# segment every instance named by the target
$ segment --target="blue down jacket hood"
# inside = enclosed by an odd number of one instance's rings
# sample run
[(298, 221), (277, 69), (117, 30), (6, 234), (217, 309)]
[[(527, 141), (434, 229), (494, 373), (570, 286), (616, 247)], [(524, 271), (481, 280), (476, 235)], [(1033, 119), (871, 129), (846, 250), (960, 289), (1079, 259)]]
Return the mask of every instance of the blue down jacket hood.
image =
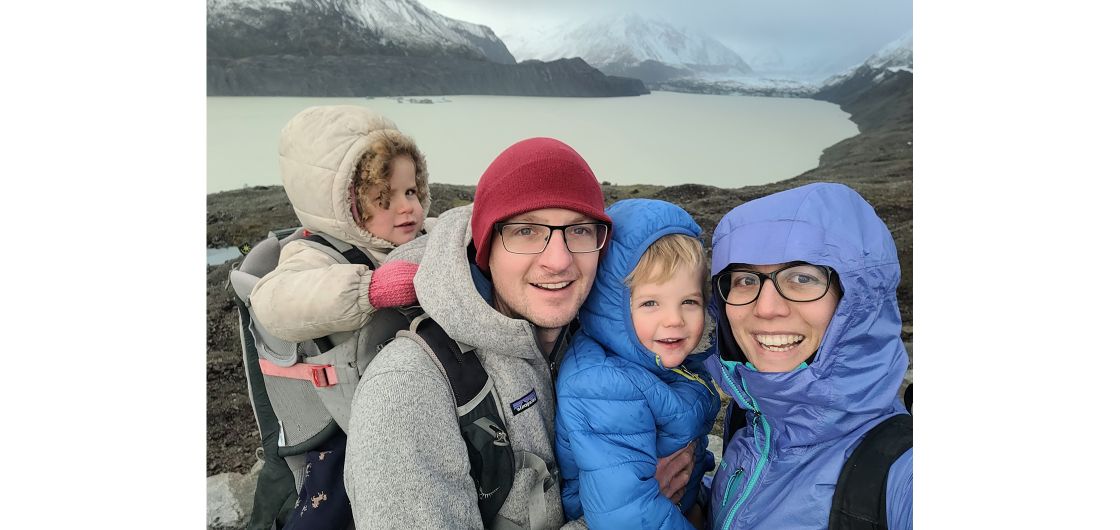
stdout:
[(717, 352), (705, 362), (717, 383), (747, 414), (747, 425), (732, 435), (725, 448), (724, 459), (713, 483), (712, 521), (715, 528), (826, 528), (835, 484), (844, 460), (865, 433), (887, 417), (906, 412), (897, 395), (909, 359), (900, 336), (901, 320), (895, 293), (901, 276), (896, 249), (889, 230), (867, 202), (853, 190), (840, 184), (817, 183), (781, 192), (743, 204), (724, 216), (713, 235), (712, 277), (735, 263), (763, 265), (800, 261), (832, 267), (838, 274), (844, 292), (811, 363), (785, 373), (760, 373), (747, 363), (731, 332), (722, 301), (716, 293), (710, 308), (717, 321)]
[(694, 471), (680, 506), (687, 510), (698, 498), (703, 473), (714, 466), (706, 450), (707, 438), (720, 404), (716, 388), (702, 363), (713, 351), (708, 332), (683, 364), (683, 369), (666, 369), (637, 338), (631, 318), (629, 289), (623, 282), (649, 246), (664, 235), (681, 234), (699, 238), (701, 230), (686, 212), (674, 204), (653, 200), (633, 199), (617, 202), (606, 210), (614, 222), (608, 249), (599, 265), (596, 280), (579, 314), (580, 328), (561, 364), (557, 384), (556, 450), (562, 478), (562, 498), (566, 515), (570, 520), (583, 516), (593, 528), (691, 528), (678, 506), (661, 494), (654, 473), (658, 458), (666, 457), (696, 439)]
[[(700, 239), (701, 230), (689, 214), (676, 205), (664, 201), (645, 199), (628, 199), (612, 204), (608, 213), (614, 221), (608, 249), (598, 269), (596, 279), (579, 314), (580, 327), (596, 341), (614, 354), (668, 378), (673, 372), (661, 366), (654, 353), (640, 343), (636, 335), (631, 317), (630, 300), (631, 292), (623, 280), (636, 266), (644, 252), (657, 240), (670, 234), (681, 234)], [(697, 350), (684, 363), (687, 368), (700, 369), (703, 361), (712, 352), (707, 332)], [(622, 217), (623, 221), (618, 221), (610, 211)]]

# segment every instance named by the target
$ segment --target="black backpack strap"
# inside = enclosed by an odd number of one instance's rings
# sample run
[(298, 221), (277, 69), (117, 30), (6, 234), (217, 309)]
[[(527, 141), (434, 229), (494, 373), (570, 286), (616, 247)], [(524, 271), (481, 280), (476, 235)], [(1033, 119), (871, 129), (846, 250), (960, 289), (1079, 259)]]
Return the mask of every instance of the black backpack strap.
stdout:
[(913, 446), (912, 415), (900, 414), (889, 418), (870, 430), (845, 463), (835, 488), (828, 526), (829, 530), (887, 529), (887, 477), (891, 466), (896, 459)]
[(512, 488), (514, 469), (514, 456), (503, 419), (492, 390), (492, 382), (474, 351), (463, 352), (457, 343), (432, 319), (424, 317), (415, 330), (436, 356), (450, 384), (456, 403), (460, 429), (466, 445), (470, 464), (470, 474), (476, 485), (480, 513), (485, 526), (490, 527)]
[(319, 234), (314, 234), (305, 231), (303, 239), (309, 240), (331, 248), (343, 255), (350, 264), (364, 264), (372, 270), (377, 267), (368, 256), (356, 247), (346, 244), (336, 244)]

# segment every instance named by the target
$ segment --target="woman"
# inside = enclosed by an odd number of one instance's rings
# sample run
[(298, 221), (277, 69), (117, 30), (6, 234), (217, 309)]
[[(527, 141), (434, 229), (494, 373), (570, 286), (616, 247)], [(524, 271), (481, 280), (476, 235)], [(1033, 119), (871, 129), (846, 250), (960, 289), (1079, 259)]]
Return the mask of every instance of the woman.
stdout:
[[(864, 199), (844, 185), (819, 183), (792, 189), (745, 203), (725, 215), (713, 234), (712, 274), (713, 294), (711, 307), (718, 324), (717, 353), (705, 361), (711, 374), (737, 407), (746, 411), (745, 425), (731, 433), (713, 484), (710, 518), (713, 528), (829, 528), (834, 492), (845, 461), (869, 431), (891, 416), (907, 413), (897, 394), (909, 360), (900, 337), (901, 325), (896, 295), (900, 274), (897, 253), (890, 232)], [(907, 450), (890, 465), (886, 483), (886, 517), (890, 530), (912, 527), (912, 450)]]

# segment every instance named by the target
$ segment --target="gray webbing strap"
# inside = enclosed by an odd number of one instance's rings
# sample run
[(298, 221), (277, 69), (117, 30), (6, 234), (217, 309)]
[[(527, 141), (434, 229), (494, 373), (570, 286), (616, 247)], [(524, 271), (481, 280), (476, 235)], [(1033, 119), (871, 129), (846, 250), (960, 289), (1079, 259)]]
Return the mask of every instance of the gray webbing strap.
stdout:
[(525, 530), (520, 526), (499, 514), (494, 519), (491, 529), (494, 530)]
[(530, 488), (529, 495), (529, 518), (530, 530), (536, 530), (545, 528), (546, 512), (546, 506), (545, 491), (552, 486), (554, 480), (544, 460), (535, 454), (527, 451), (517, 451), (515, 455), (515, 469), (529, 468), (536, 472), (536, 479)]

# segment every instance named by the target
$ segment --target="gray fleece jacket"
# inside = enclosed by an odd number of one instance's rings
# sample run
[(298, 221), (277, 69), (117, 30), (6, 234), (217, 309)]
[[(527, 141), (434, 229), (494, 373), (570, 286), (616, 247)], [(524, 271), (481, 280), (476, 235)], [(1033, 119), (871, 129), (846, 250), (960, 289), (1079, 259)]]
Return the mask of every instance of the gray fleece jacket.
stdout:
[[(469, 459), (458, 425), (454, 397), (438, 365), (413, 341), (400, 337), (385, 347), (369, 365), (353, 398), (344, 477), (357, 528), (482, 528), (476, 489), (469, 473)], [(555, 396), (549, 367), (535, 340), (534, 328), (528, 321), (506, 317), (490, 307), (473, 285), (466, 249), (471, 239), (470, 218), (473, 204), (444, 212), (434, 232), (395, 251), (388, 259), (407, 259), (421, 263), (414, 281), (420, 305), (452, 338), (473, 348), (492, 379), (515, 454), (517, 467), (511, 492), (499, 512), (499, 521), (524, 528), (560, 528), (564, 521), (555, 456), (553, 451)], [(535, 393), (538, 402), (514, 416), (509, 405)], [(547, 471), (528, 465), (542, 460)], [(568, 527), (584, 528), (578, 521)]]

